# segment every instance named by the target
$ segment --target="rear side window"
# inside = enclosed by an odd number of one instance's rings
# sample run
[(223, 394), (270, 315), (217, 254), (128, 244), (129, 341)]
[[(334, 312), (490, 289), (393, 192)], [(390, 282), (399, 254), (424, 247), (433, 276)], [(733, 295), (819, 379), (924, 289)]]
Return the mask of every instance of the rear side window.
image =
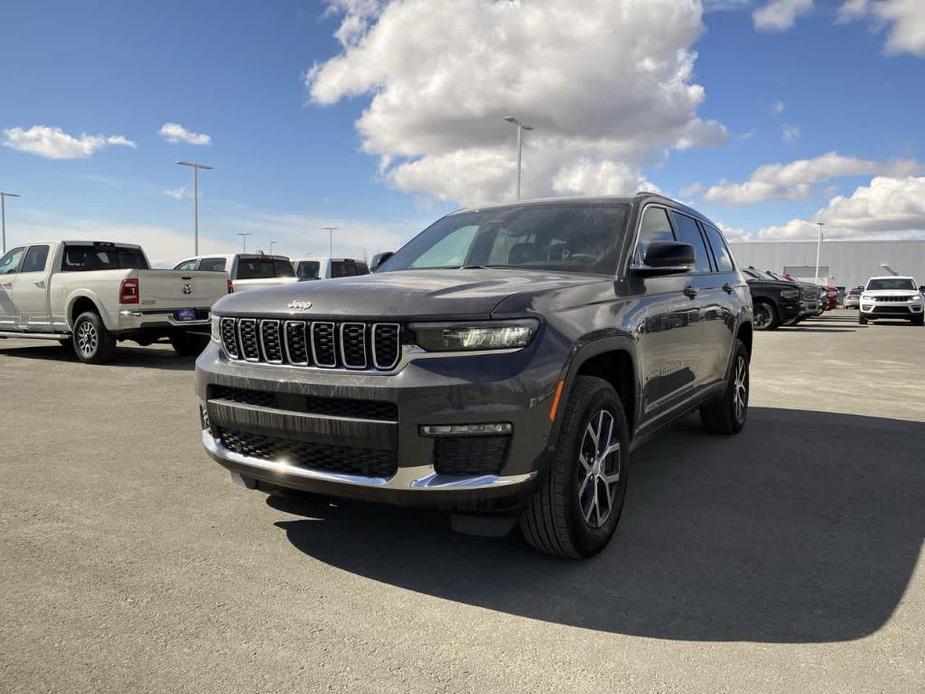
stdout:
[(217, 272), (226, 272), (226, 258), (205, 258), (201, 260), (199, 267), (200, 271)]
[(198, 259), (193, 259), (191, 260), (183, 261), (173, 268), (173, 270), (178, 271), (193, 271), (197, 269)]
[(723, 238), (720, 232), (716, 228), (709, 225), (704, 225), (704, 229), (718, 267), (718, 272), (730, 272), (734, 270), (734, 263)]
[(344, 260), (342, 261), (331, 261), (331, 277), (333, 278), (349, 276), (356, 276), (358, 273), (355, 261), (351, 260)]
[(49, 252), (49, 245), (39, 245), (37, 246), (31, 246), (27, 252), (20, 271), (21, 273), (32, 272), (44, 272)]
[(0, 259), (0, 275), (4, 275), (16, 273), (25, 250), (24, 248), (15, 248), (9, 252)]
[(706, 247), (697, 222), (692, 218), (680, 213), (672, 212), (672, 216), (677, 234), (679, 242), (689, 244), (694, 247), (695, 255), (695, 272), (708, 273), (712, 271), (708, 252)]
[(140, 249), (130, 248), (120, 248), (109, 245), (70, 245), (65, 248), (61, 271), (68, 272), (121, 269), (149, 269), (146, 259)]
[(675, 240), (669, 220), (667, 212), (664, 208), (650, 206), (644, 211), (638, 239), (635, 261), (639, 264), (643, 263), (646, 249), (653, 242), (670, 242)]
[(288, 260), (280, 259), (273, 259), (275, 276), (280, 277), (294, 277), (295, 274), (291, 264)]

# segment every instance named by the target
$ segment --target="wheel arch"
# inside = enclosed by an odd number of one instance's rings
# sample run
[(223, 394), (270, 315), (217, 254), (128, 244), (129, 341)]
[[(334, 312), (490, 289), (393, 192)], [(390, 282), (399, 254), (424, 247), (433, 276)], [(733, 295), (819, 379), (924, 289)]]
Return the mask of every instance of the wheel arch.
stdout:
[(101, 309), (93, 296), (88, 293), (81, 292), (72, 295), (68, 299), (66, 314), (66, 323), (69, 330), (73, 330), (77, 317), (83, 313), (89, 311), (94, 312), (99, 315), (105, 326), (107, 322), (107, 317)]

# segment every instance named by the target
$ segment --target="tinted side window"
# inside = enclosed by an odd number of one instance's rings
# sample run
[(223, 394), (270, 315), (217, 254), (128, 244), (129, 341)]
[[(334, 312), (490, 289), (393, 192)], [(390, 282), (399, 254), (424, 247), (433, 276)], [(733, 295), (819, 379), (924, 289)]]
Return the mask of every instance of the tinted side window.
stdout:
[(49, 246), (45, 245), (39, 245), (37, 246), (31, 246), (25, 256), (20, 272), (24, 273), (29, 272), (44, 272), (49, 252)]
[(694, 247), (695, 255), (695, 271), (708, 273), (712, 271), (708, 252), (706, 247), (698, 225), (694, 219), (683, 214), (672, 212), (672, 218), (674, 222), (679, 242), (689, 244)]
[(25, 248), (15, 248), (9, 252), (0, 259), (0, 275), (3, 275), (16, 273), (23, 255)]
[(646, 250), (649, 244), (653, 242), (666, 241), (670, 242), (675, 240), (666, 209), (658, 207), (648, 207), (645, 211), (641, 223), (635, 260), (638, 264), (642, 264)]
[(273, 263), (274, 265), (274, 272), (276, 277), (294, 277), (295, 274), (291, 264), (288, 260), (274, 259)]
[(320, 261), (300, 261), (298, 264), (298, 269), (297, 276), (302, 279), (318, 279), (320, 270)]
[(219, 272), (226, 272), (226, 258), (205, 258), (201, 260), (199, 267), (200, 271)]
[(179, 271), (192, 271), (196, 270), (197, 264), (199, 262), (196, 258), (195, 259), (182, 262), (173, 268), (174, 270)]
[(718, 267), (719, 272), (731, 272), (734, 268), (734, 263), (723, 238), (721, 234), (716, 228), (709, 225), (704, 225), (704, 229), (708, 238), (711, 247)]
[(112, 245), (97, 244), (93, 246), (84, 246), (70, 245), (66, 246), (62, 263), (62, 272), (125, 269), (149, 269), (145, 258), (139, 249), (125, 248), (118, 248)]
[(354, 276), (357, 274), (357, 270), (355, 262), (351, 260), (345, 260), (343, 261), (331, 261), (331, 278), (350, 276)]

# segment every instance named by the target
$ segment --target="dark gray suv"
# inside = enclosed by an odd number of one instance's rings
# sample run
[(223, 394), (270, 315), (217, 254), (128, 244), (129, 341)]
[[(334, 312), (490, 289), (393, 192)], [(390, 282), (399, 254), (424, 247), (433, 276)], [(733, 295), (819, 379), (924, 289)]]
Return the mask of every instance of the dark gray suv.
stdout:
[(213, 306), (212, 342), (196, 362), (204, 447), (244, 487), (272, 492), (287, 489), (451, 510), (454, 527), (468, 532), (504, 533), (518, 521), (526, 539), (540, 551), (583, 558), (602, 550), (612, 536), (623, 508), (629, 453), (647, 437), (697, 408), (707, 428), (727, 435), (740, 431), (746, 420), (752, 333), (752, 305), (748, 288), (715, 224), (693, 210), (656, 194), (640, 194), (633, 198), (556, 199), (463, 210), (442, 218), (381, 263), (374, 274), (228, 295)]

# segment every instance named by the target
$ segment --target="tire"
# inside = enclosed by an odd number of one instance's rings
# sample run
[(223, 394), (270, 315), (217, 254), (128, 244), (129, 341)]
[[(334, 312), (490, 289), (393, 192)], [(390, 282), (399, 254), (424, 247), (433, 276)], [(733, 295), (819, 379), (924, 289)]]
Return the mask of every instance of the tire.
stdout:
[(704, 405), (700, 409), (701, 420), (704, 427), (710, 431), (718, 434), (731, 435), (739, 433), (744, 426), (748, 411), (749, 377), (749, 354), (742, 340), (736, 340), (730, 372), (727, 378), (727, 384), (722, 395)]
[(764, 301), (759, 301), (754, 304), (753, 310), (754, 314), (754, 330), (773, 330), (780, 326), (780, 322), (776, 308), (770, 302)]
[[(541, 552), (576, 559), (587, 558), (600, 552), (609, 542), (617, 526), (624, 504), (627, 480), (626, 472), (629, 448), (629, 432), (622, 402), (610, 383), (596, 377), (578, 376), (566, 405), (553, 459), (542, 486), (529, 501), (520, 519), (520, 528), (527, 542)], [(609, 443), (604, 443), (600, 436), (605, 432)], [(595, 445), (595, 434), (601, 443)]]
[(869, 320), (859, 313), (858, 320), (859, 324), (862, 325), (867, 325), (868, 321)]
[(925, 325), (925, 314), (921, 314), (912, 317), (911, 320), (912, 325), (917, 326), (921, 326)]
[(170, 341), (173, 348), (178, 355), (183, 356), (198, 356), (205, 348), (208, 344), (210, 339), (208, 336), (185, 332), (186, 333), (176, 333), (170, 336)]
[(79, 315), (73, 326), (72, 342), (74, 351), (79, 361), (92, 364), (101, 364), (110, 360), (115, 350), (116, 339), (107, 329), (97, 313), (89, 311)]

